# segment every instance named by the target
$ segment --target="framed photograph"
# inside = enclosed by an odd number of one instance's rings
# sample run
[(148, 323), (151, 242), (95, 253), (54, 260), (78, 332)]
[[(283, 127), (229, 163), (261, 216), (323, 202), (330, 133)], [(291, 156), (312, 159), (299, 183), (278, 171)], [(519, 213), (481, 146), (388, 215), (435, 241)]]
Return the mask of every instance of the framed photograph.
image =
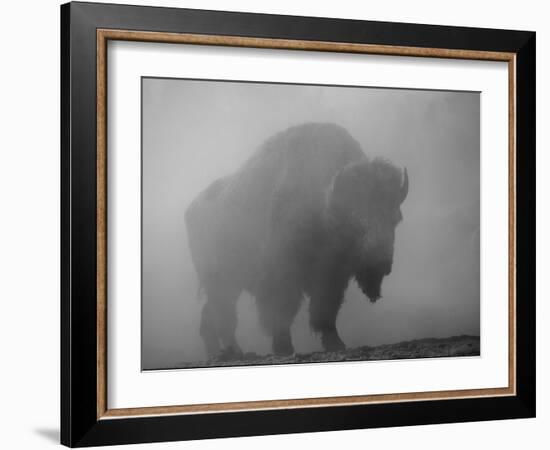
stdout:
[(535, 32), (84, 3), (71, 3), (61, 6), (61, 257), (61, 442), (69, 447), (535, 417)]

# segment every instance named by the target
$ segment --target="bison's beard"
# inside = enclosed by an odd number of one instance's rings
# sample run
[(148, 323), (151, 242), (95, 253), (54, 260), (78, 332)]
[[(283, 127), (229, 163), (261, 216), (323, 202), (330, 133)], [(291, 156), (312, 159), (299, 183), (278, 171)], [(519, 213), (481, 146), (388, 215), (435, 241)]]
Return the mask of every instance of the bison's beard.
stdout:
[(385, 271), (378, 268), (368, 267), (370, 268), (363, 268), (356, 272), (355, 277), (359, 286), (362, 291), (369, 299), (373, 303), (377, 301), (381, 296), (381, 288), (383, 279), (385, 275)]

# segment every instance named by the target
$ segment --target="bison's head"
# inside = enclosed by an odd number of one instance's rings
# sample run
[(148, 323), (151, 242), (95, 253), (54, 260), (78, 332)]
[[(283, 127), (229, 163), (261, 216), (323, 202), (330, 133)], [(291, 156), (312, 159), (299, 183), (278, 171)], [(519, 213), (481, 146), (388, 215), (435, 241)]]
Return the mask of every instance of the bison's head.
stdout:
[(406, 168), (403, 173), (388, 161), (381, 159), (375, 159), (371, 161), (365, 160), (351, 164), (341, 169), (334, 178), (328, 200), (328, 206), (331, 220), (339, 225), (340, 232), (344, 234), (351, 247), (354, 275), (360, 287), (367, 297), (373, 302), (380, 298), (383, 278), (391, 272), (393, 260), (395, 231), (397, 224), (402, 220), (401, 205), (408, 194), (409, 182)]

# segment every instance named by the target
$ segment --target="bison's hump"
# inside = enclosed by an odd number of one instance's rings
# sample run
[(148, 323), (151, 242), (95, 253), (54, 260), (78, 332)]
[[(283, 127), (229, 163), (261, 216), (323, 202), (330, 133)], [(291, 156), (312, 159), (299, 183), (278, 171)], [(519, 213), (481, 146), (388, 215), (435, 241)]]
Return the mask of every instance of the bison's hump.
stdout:
[(307, 123), (291, 127), (275, 134), (263, 142), (252, 155), (234, 175), (224, 194), (225, 198), (239, 199), (256, 197), (259, 202), (268, 200), (274, 191), (284, 186), (291, 186), (299, 191), (300, 187), (323, 190), (337, 172), (349, 163), (366, 157), (360, 146), (344, 127), (331, 123)]
[(307, 123), (293, 126), (275, 134), (266, 140), (249, 161), (260, 159), (263, 155), (276, 153), (290, 157), (301, 154), (314, 155), (318, 157), (328, 156), (342, 152), (346, 154), (351, 158), (359, 156), (362, 152), (358, 143), (343, 126), (332, 123)]

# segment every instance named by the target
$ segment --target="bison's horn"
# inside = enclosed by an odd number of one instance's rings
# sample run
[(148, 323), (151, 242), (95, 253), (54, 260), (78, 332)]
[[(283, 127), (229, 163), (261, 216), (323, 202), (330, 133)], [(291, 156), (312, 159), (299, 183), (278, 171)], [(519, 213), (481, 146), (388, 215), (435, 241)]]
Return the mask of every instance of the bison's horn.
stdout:
[(400, 194), (400, 203), (402, 203), (406, 198), (408, 194), (409, 188), (409, 181), (407, 169), (405, 166), (404, 170), (403, 185), (402, 183)]

